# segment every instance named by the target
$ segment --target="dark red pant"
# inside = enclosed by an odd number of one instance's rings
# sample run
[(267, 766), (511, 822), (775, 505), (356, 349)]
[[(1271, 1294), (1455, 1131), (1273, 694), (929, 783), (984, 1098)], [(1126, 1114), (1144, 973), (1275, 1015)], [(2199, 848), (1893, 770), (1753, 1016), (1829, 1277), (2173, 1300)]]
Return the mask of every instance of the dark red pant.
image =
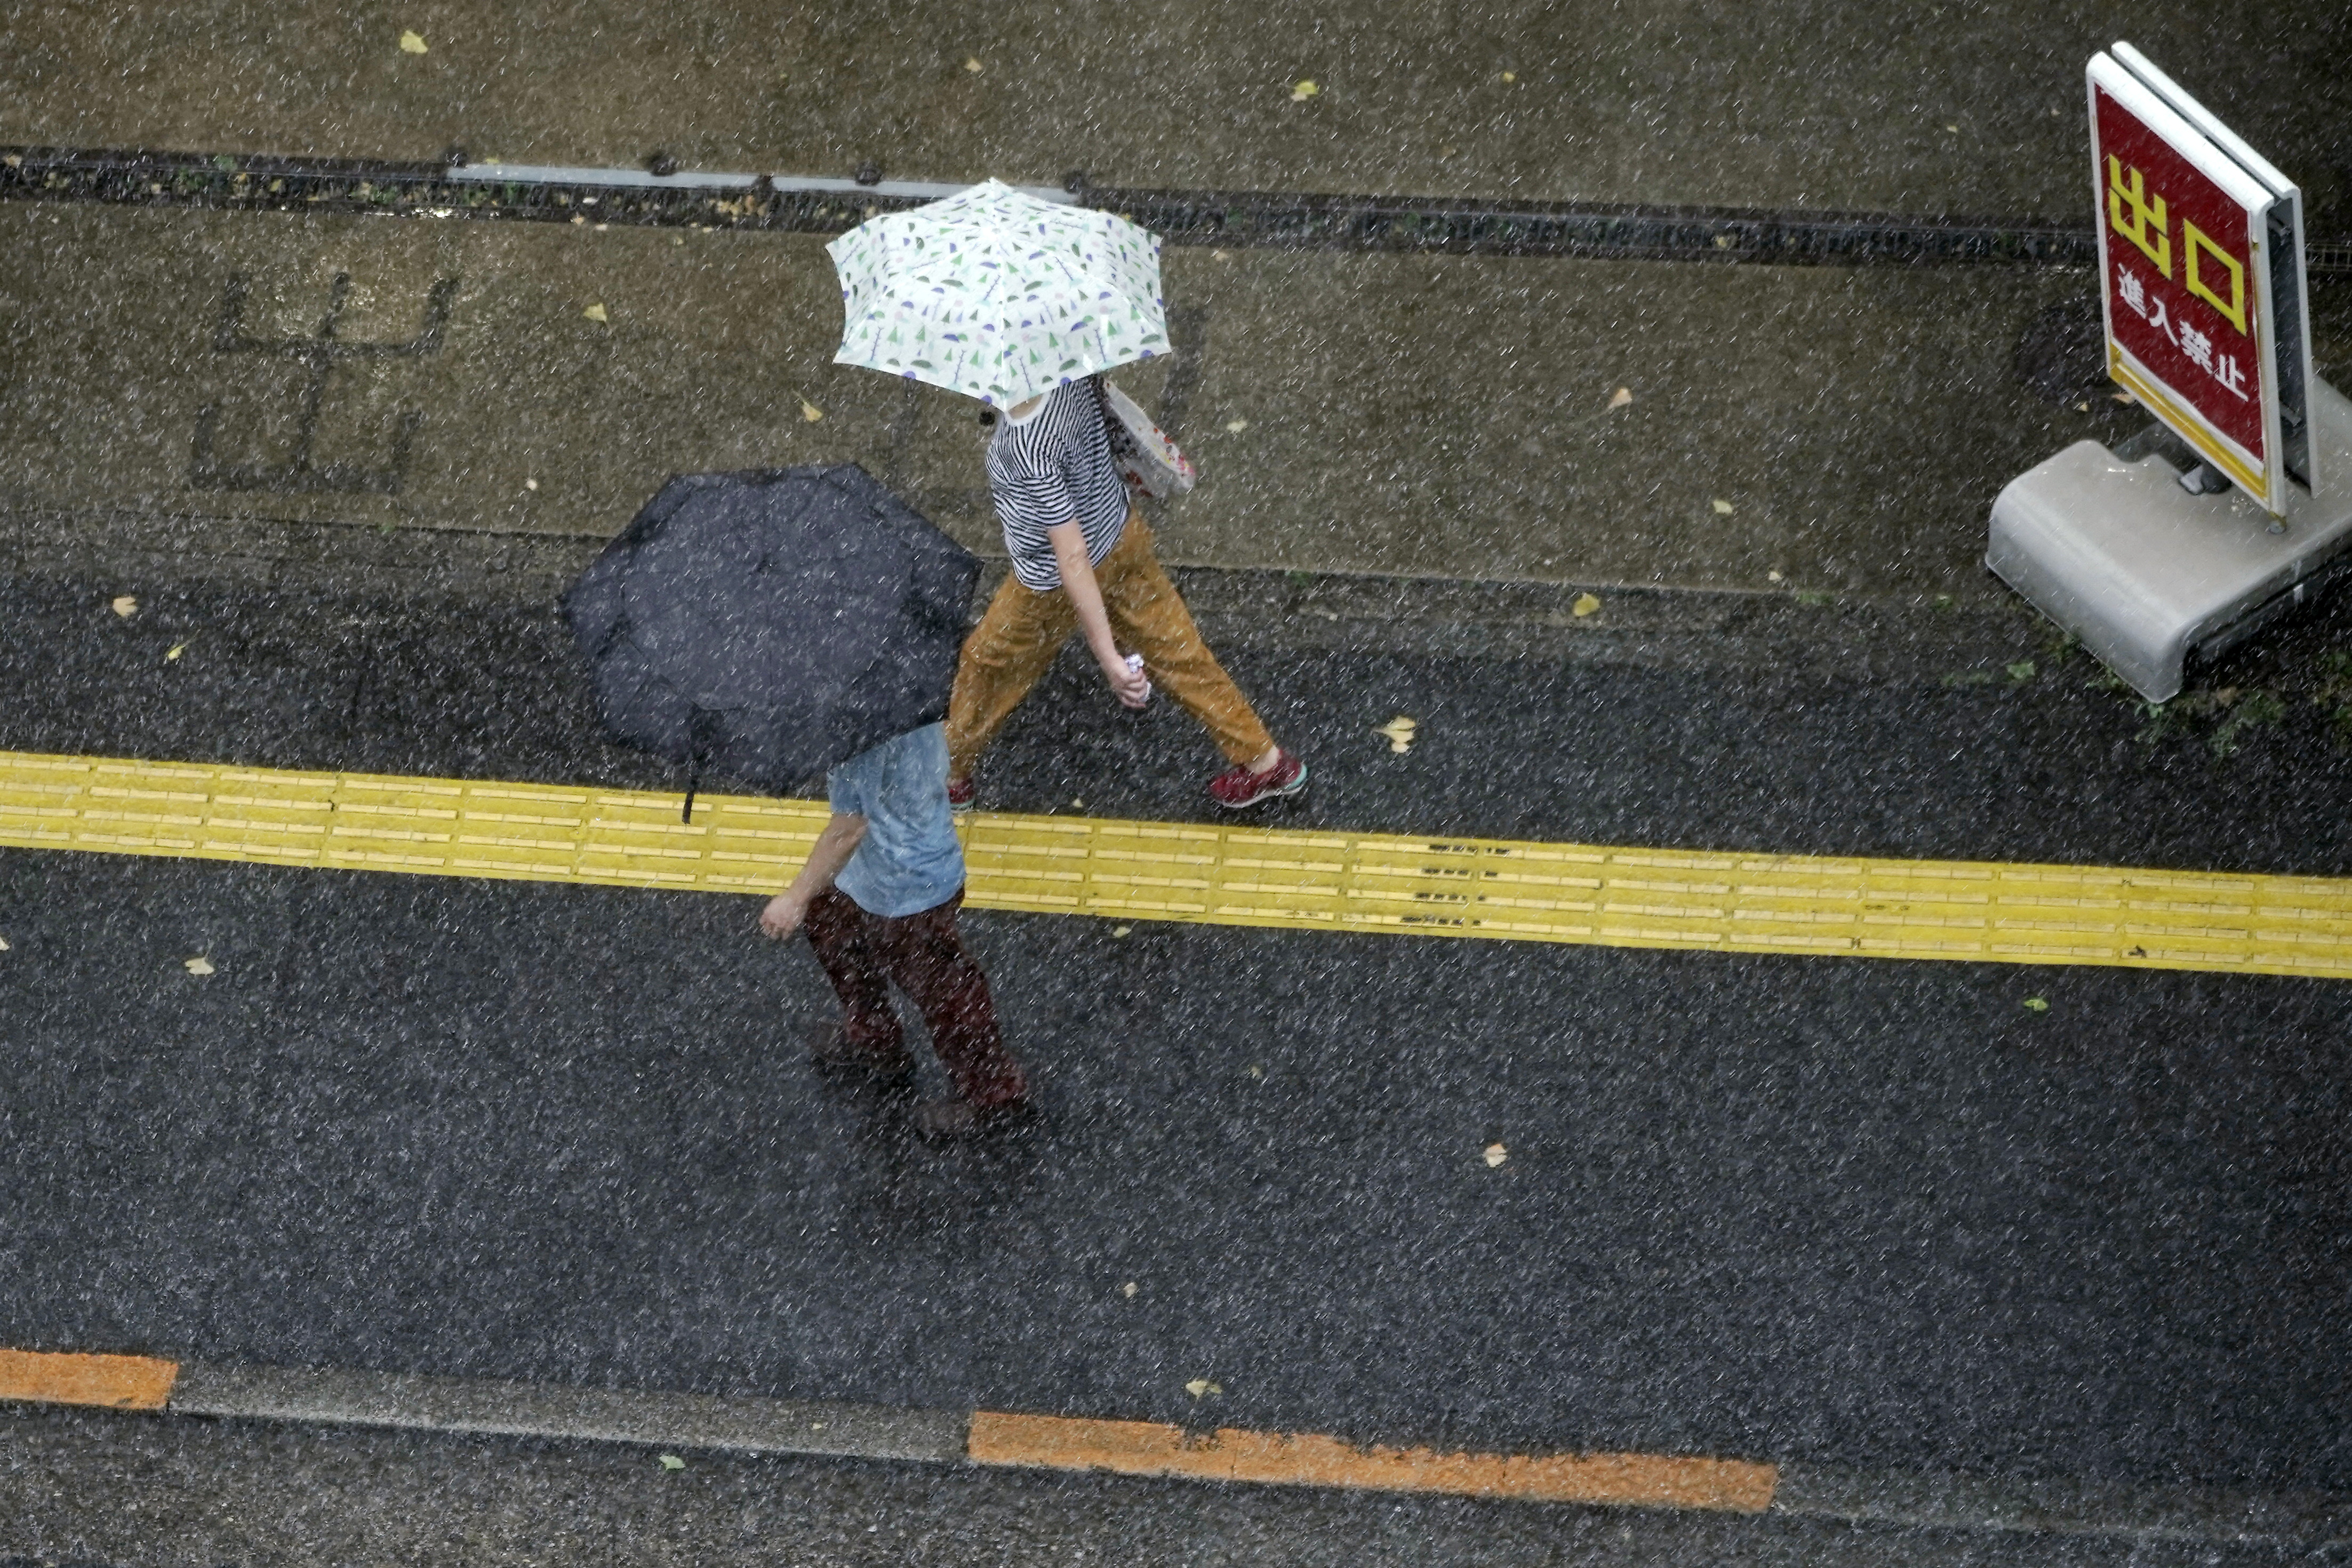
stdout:
[(930, 910), (902, 917), (873, 916), (835, 889), (828, 889), (811, 903), (804, 925), (812, 948), (843, 1004), (850, 1039), (886, 1057), (905, 1052), (901, 1026), (889, 1006), (887, 984), (894, 980), (915, 1004), (929, 1028), (935, 1050), (964, 1098), (986, 1106), (1024, 1099), (1027, 1088), (1021, 1068), (1002, 1044), (985, 975), (961, 940), (956, 922), (963, 891)]

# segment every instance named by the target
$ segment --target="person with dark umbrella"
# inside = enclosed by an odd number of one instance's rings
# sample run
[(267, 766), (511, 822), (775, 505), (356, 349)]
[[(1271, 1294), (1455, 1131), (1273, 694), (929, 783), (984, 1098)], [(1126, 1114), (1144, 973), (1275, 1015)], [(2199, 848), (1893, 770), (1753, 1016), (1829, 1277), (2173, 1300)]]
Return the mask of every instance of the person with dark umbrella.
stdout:
[(779, 940), (803, 929), (845, 1012), (813, 1031), (812, 1054), (820, 1068), (887, 1087), (905, 1088), (915, 1068), (887, 994), (894, 981), (922, 1012), (957, 1093), (916, 1110), (917, 1131), (938, 1139), (992, 1132), (1017, 1124), (1031, 1112), (1027, 1078), (1000, 1039), (988, 983), (957, 930), (966, 869), (949, 809), (944, 720), (979, 562), (860, 468), (847, 465), (683, 476), (667, 483), (566, 595), (564, 605), (604, 721), (625, 739), (686, 767), (683, 818), (692, 823), (696, 784), (706, 771), (783, 793), (824, 775), (833, 815), (797, 877), (764, 908), (759, 929)]
[(894, 980), (924, 1016), (935, 1050), (955, 1083), (957, 1097), (918, 1108), (917, 1129), (929, 1138), (957, 1138), (1000, 1130), (1026, 1119), (1031, 1110), (1024, 1073), (1002, 1044), (986, 977), (961, 941), (956, 923), (966, 879), (963, 855), (953, 827), (947, 794), (948, 754), (941, 724), (934, 723), (876, 745), (830, 770), (826, 783), (832, 816), (793, 883), (766, 904), (759, 924), (767, 936), (782, 940), (803, 929), (845, 1009), (845, 1018), (818, 1026), (811, 1040), (812, 1056), (822, 1067), (879, 1085), (900, 1088), (911, 1080), (916, 1066), (888, 1002), (887, 984)]

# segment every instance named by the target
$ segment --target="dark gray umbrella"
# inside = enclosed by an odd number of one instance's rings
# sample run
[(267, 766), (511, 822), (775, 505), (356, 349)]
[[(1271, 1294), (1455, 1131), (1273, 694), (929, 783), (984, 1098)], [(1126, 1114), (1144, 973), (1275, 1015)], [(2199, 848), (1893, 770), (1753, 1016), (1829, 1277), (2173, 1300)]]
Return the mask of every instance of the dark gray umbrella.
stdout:
[(562, 608), (589, 666), (601, 717), (625, 740), (688, 765), (687, 817), (697, 781), (706, 770), (781, 791), (883, 741), (944, 718), (980, 563), (856, 465), (684, 476), (671, 479), (568, 591)]

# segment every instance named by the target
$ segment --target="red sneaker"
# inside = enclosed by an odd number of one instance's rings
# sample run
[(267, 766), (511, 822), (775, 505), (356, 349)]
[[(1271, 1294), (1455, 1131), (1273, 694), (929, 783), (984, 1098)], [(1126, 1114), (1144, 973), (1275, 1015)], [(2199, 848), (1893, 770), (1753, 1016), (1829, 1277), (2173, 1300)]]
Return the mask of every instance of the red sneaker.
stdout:
[(1253, 773), (1244, 765), (1236, 765), (1209, 781), (1208, 791), (1221, 807), (1235, 810), (1245, 808), (1267, 799), (1295, 795), (1305, 787), (1308, 773), (1302, 761), (1287, 751), (1278, 751), (1276, 763), (1262, 773)]
[(947, 786), (947, 797), (951, 813), (961, 814), (971, 811), (976, 801), (976, 784), (971, 777), (961, 779), (950, 778)]

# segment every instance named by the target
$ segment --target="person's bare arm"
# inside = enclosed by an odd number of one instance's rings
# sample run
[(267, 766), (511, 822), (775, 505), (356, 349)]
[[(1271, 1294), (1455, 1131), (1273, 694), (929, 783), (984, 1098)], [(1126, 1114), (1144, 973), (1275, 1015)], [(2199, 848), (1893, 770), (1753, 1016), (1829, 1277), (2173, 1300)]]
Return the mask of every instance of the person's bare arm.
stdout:
[(1119, 701), (1132, 709), (1142, 709), (1149, 698), (1149, 682), (1144, 673), (1129, 668), (1115, 643), (1080, 525), (1075, 521), (1047, 530), (1047, 537), (1054, 549), (1064, 589), (1068, 594), (1087, 645)]
[(859, 815), (835, 814), (829, 819), (792, 884), (765, 905), (759, 922), (762, 933), (776, 940), (791, 936), (803, 923), (810, 903), (829, 887), (851, 858), (866, 832), (866, 819)]

